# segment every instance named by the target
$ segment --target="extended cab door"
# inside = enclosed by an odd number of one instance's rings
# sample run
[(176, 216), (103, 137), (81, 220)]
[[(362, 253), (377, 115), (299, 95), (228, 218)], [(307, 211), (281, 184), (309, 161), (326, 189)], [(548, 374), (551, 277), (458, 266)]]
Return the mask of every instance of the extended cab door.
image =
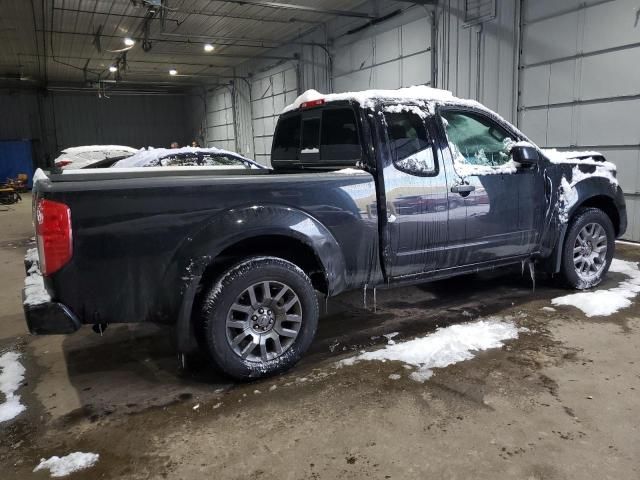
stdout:
[(385, 247), (385, 261), (388, 277), (395, 278), (421, 274), (438, 269), (441, 251), (447, 240), (447, 188), (446, 175), (436, 155), (431, 128), (426, 121), (427, 114), (416, 106), (382, 107), (383, 141), (381, 147), (387, 222), (387, 243)]
[[(453, 108), (440, 111), (452, 159), (450, 190), (451, 200), (464, 205), (465, 215), (452, 218), (450, 226), (450, 248), (455, 249), (458, 266), (475, 264), (530, 254), (537, 248), (543, 218), (545, 201), (543, 178), (537, 165), (527, 167), (517, 166), (512, 160), (510, 151), (512, 144), (520, 140), (503, 125), (483, 113), (471, 109)], [(459, 227), (463, 217), (464, 228)]]

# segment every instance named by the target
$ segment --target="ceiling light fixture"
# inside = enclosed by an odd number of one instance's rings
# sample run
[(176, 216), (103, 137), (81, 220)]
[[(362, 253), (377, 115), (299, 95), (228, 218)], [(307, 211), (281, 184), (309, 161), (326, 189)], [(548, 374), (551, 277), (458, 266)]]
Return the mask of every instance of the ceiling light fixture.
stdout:
[(174, 76), (178, 74), (178, 71), (175, 69), (170, 69), (169, 72), (170, 75)]
[(125, 38), (124, 39), (124, 44), (127, 46), (132, 46), (136, 43), (135, 42), (132, 38), (128, 37), (127, 37)]
[(113, 73), (117, 72), (118, 68), (117, 67), (112, 65), (112, 66), (109, 67), (109, 71)]
[(204, 51), (206, 52), (210, 52), (214, 51), (214, 47), (215, 48), (212, 44), (205, 44), (204, 47)]

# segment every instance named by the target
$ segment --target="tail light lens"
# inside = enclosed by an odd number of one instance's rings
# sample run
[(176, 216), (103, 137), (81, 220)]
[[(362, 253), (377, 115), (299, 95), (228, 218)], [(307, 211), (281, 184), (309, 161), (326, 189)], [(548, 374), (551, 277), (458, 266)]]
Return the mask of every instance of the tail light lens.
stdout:
[(69, 207), (63, 203), (53, 201), (44, 199), (38, 199), (36, 209), (36, 230), (39, 258), (41, 271), (45, 276), (53, 274), (65, 265), (70, 259), (72, 255), (72, 237), (71, 216)]
[(63, 159), (55, 162), (55, 166), (61, 168), (70, 164), (73, 163), (72, 160), (67, 159)]
[(321, 106), (325, 104), (325, 100), (323, 99), (315, 99), (317, 100), (306, 101), (308, 102), (304, 102), (300, 105), (301, 109), (305, 109), (317, 107)]

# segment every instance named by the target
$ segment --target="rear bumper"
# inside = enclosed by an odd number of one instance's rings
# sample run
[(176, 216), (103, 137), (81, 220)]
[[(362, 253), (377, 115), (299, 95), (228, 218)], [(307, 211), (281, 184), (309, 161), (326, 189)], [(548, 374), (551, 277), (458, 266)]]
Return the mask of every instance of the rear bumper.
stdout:
[(29, 251), (25, 259), (25, 268), (26, 272), (25, 285), (22, 291), (23, 308), (27, 325), (30, 333), (35, 335), (56, 334), (68, 334), (77, 331), (82, 324), (77, 317), (68, 307), (61, 303), (53, 301), (46, 289), (37, 261)]
[[(58, 334), (68, 334), (73, 333), (79, 329), (81, 324), (77, 317), (63, 304), (56, 302), (48, 302), (36, 305), (31, 305), (23, 304), (26, 322), (30, 333), (35, 335)], [(24, 289), (23, 291), (23, 303), (24, 301)]]

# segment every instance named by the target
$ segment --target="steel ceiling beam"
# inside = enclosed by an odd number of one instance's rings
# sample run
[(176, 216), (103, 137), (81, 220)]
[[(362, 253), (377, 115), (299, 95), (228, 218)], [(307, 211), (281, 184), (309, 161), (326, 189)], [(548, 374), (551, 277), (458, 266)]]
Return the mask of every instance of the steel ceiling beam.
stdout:
[(294, 10), (327, 15), (361, 18), (372, 19), (376, 18), (376, 16), (361, 12), (356, 12), (352, 11), (331, 9), (294, 4), (289, 4), (277, 2), (254, 0), (226, 0), (226, 3), (231, 3), (241, 5), (249, 5), (284, 10)]
[[(281, 24), (300, 23), (317, 24), (321, 22), (301, 19), (293, 17), (285, 19), (262, 17), (245, 16), (230, 14), (221, 14), (212, 12), (208, 12), (204, 10), (185, 10), (178, 8), (174, 10), (172, 6), (171, 13), (179, 13), (187, 15), (195, 15), (220, 18), (225, 18), (239, 20), (264, 22), (269, 23), (277, 23)], [(81, 9), (76, 9), (65, 7), (54, 7), (53, 10), (74, 13), (84, 13), (94, 15), (110, 16), (124, 18), (129, 18), (142, 19), (147, 18), (143, 15), (129, 14), (96, 11)], [(182, 23), (179, 19), (168, 19), (170, 22)], [(154, 20), (161, 20), (157, 16)]]
[[(272, 44), (281, 45), (282, 41), (261, 39), (258, 40), (248, 39), (241, 40), (240, 37), (233, 37), (239, 40), (224, 40), (220, 37), (212, 37), (197, 35), (166, 34), (164, 35), (188, 38), (218, 38), (217, 45), (221, 46), (232, 47), (256, 48), (267, 49), (274, 48)], [(95, 37), (95, 33), (66, 31), (60, 30), (37, 29), (38, 33), (78, 36), (84, 36)], [(187, 40), (176, 40), (154, 37), (149, 39), (154, 42), (197, 45), (199, 42)], [(120, 36), (116, 35), (100, 34), (102, 38), (116, 39), (123, 40), (125, 35)], [(262, 42), (271, 44), (269, 46), (257, 45)], [(218, 55), (222, 55), (219, 53), (211, 53), (210, 56)], [(138, 37), (134, 35), (134, 40)], [(231, 43), (221, 43), (224, 41)], [(248, 42), (247, 44), (238, 42)], [(247, 58), (253, 58), (252, 55)]]

